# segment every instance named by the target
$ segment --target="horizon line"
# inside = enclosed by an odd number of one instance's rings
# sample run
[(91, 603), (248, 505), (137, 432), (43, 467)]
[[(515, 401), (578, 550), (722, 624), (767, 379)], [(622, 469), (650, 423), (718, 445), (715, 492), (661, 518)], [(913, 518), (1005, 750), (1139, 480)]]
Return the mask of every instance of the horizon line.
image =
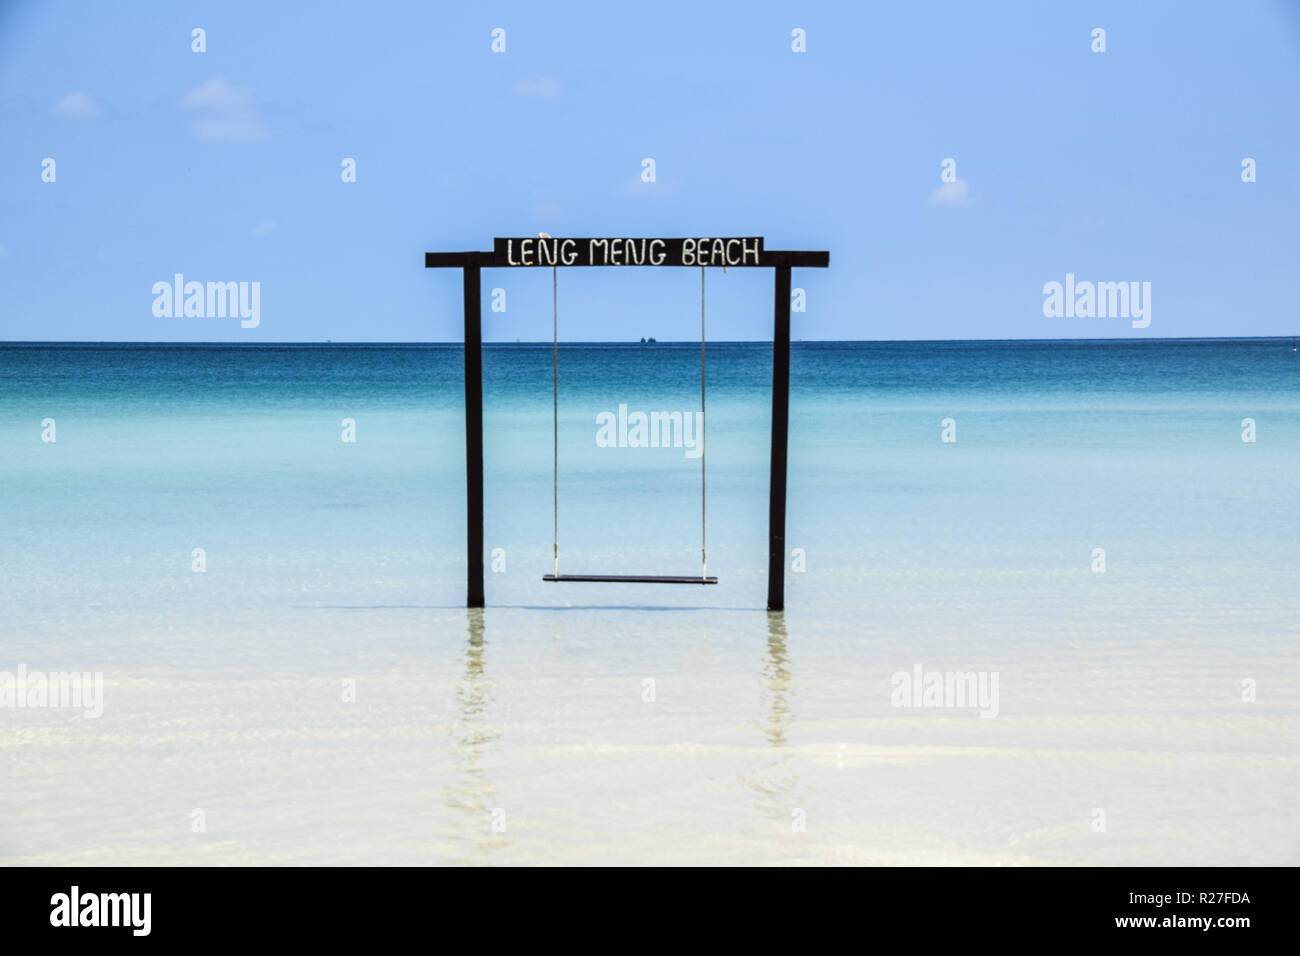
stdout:
[[(86, 340), (17, 339), (0, 341), (0, 346), (133, 345), (160, 346), (237, 346), (241, 347), (278, 346), (431, 346), (463, 347), (463, 340), (292, 340), (270, 341), (208, 340), (153, 340), (119, 339)], [(897, 343), (932, 344), (1010, 342), (1037, 343), (1113, 343), (1222, 341), (1277, 340), (1295, 339), (1298, 334), (1234, 336), (1158, 336), (1042, 338), (1026, 337), (1006, 337), (939, 339), (886, 338), (882, 339), (791, 339), (791, 344), (892, 344)], [(626, 346), (657, 345), (700, 345), (700, 339), (651, 341), (630, 339), (626, 340), (562, 340), (559, 345), (621, 345)], [(543, 340), (517, 340), (483, 340), (482, 346), (551, 346), (551, 342)], [(707, 339), (706, 344), (770, 345), (772, 339)]]

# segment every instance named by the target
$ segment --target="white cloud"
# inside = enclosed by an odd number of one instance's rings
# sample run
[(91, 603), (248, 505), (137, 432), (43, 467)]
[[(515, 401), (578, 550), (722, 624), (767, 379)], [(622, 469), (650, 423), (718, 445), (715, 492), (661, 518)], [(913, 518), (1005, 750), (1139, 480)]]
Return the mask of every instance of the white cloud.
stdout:
[(513, 93), (518, 96), (543, 99), (556, 99), (562, 94), (562, 82), (556, 78), (549, 76), (534, 76), (521, 79), (514, 86)]
[(84, 91), (78, 91), (67, 95), (58, 101), (54, 107), (55, 113), (66, 118), (77, 119), (90, 119), (99, 115), (100, 110), (88, 93)]
[(276, 226), (276, 222), (272, 220), (264, 220), (256, 225), (251, 231), (253, 235), (265, 235), (275, 230)]
[(941, 205), (958, 206), (967, 204), (969, 189), (967, 182), (959, 181), (944, 183), (930, 195), (929, 200), (930, 205)]
[(184, 103), (185, 108), (205, 111), (206, 115), (191, 122), (193, 131), (200, 139), (217, 142), (247, 142), (267, 139), (269, 134), (257, 112), (251, 87), (230, 85), (224, 78), (218, 77), (209, 80), (185, 96)]

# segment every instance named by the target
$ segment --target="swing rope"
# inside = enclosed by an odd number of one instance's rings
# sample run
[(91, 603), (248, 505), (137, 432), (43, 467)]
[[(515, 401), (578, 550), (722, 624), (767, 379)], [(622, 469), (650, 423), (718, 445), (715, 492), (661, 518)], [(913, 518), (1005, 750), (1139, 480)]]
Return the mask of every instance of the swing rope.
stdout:
[(705, 420), (706, 402), (706, 308), (706, 269), (701, 266), (701, 414), (699, 438), (701, 453), (701, 574), (699, 578), (688, 577), (636, 575), (568, 575), (561, 579), (558, 564), (558, 291), (557, 266), (552, 266), (553, 342), (552, 347), (553, 403), (553, 575), (543, 578), (552, 581), (629, 581), (642, 582), (716, 584), (718, 579), (707, 577), (707, 514)]
[(701, 450), (701, 535), (702, 579), (707, 577), (706, 494), (706, 473), (705, 462), (707, 451), (705, 439), (705, 398), (706, 394), (705, 383), (705, 267), (701, 266), (701, 421), (699, 439)]
[(558, 564), (558, 318), (557, 295), (557, 267), (553, 265), (553, 512), (554, 522), (553, 545), (554, 576), (559, 577)]

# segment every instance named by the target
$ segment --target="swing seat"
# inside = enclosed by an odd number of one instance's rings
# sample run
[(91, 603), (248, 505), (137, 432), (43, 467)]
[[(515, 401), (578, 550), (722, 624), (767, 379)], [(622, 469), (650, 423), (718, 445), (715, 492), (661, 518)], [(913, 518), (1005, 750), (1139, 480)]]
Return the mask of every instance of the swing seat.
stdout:
[(718, 583), (718, 577), (691, 576), (633, 575), (568, 574), (548, 574), (543, 576), (543, 581), (555, 583), (560, 582), (634, 583), (683, 584), (709, 585)]

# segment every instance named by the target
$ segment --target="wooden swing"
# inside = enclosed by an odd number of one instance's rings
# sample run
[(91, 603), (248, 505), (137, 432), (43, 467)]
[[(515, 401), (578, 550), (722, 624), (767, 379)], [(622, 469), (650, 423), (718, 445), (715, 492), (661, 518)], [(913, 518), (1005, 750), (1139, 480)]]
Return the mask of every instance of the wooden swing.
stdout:
[[(538, 237), (495, 237), (491, 250), (425, 253), (425, 268), (460, 268), (463, 282), (466, 458), (466, 607), (484, 607), (484, 464), (483, 455), (481, 271), (486, 268), (551, 267), (699, 267), (711, 266), (769, 268), (774, 272), (773, 302), (771, 451), (768, 502), (767, 610), (784, 610), (786, 483), (789, 414), (791, 275), (794, 268), (828, 268), (828, 251), (766, 249), (763, 237), (670, 237), (648, 238), (606, 237)], [(549, 581), (617, 581), (659, 583), (716, 583), (706, 575), (703, 527), (701, 576), (558, 575), (558, 532), (555, 537), (555, 573), (545, 577)], [(557, 365), (557, 342), (553, 346), (553, 365)], [(702, 526), (706, 506), (702, 499)]]
[(595, 574), (591, 573), (561, 574), (559, 570), (558, 531), (558, 320), (557, 269), (553, 266), (553, 506), (554, 521), (553, 552), (554, 573), (542, 576), (544, 581), (553, 583), (576, 582), (601, 583), (688, 584), (704, 585), (717, 584), (719, 578), (707, 576), (706, 493), (705, 442), (703, 425), (706, 393), (705, 356), (705, 268), (701, 265), (701, 432), (700, 436), (701, 490), (701, 575)]

